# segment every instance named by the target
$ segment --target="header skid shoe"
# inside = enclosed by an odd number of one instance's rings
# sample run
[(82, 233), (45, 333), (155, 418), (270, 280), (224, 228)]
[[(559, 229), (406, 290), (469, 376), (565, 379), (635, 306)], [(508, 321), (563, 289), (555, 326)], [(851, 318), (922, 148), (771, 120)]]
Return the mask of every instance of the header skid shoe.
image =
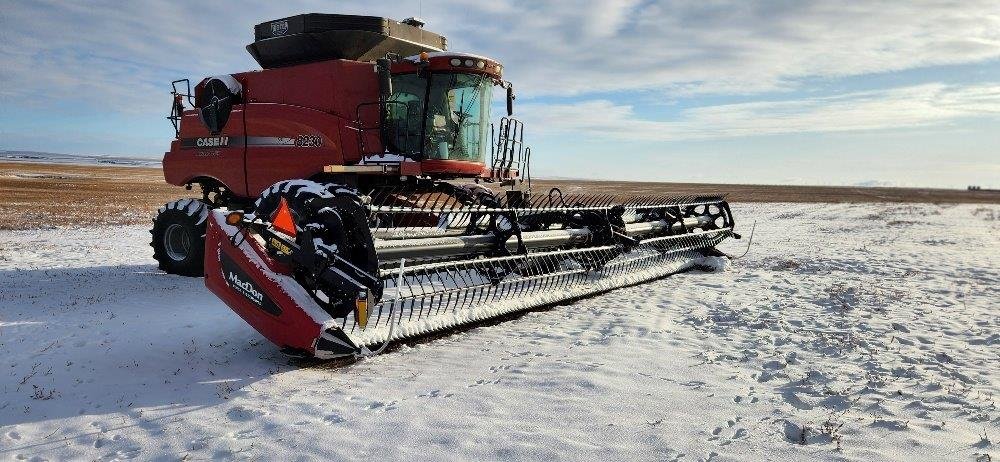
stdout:
[[(585, 196), (509, 201), (484, 189), (464, 190), (442, 184), (416, 191), (380, 191), (361, 196), (342, 186), (297, 180), (275, 184), (257, 202), (257, 212), (245, 215), (235, 226), (227, 224), (225, 210), (212, 211), (208, 224), (206, 254), (206, 285), (252, 326), (287, 353), (320, 358), (363, 356), (382, 349), (388, 342), (417, 337), (518, 312), (585, 297), (699, 267), (718, 267), (721, 254), (713, 248), (727, 237), (735, 237), (733, 216), (722, 197), (645, 198), (633, 199)], [(295, 217), (295, 232), (277, 230), (271, 221), (279, 204)]]

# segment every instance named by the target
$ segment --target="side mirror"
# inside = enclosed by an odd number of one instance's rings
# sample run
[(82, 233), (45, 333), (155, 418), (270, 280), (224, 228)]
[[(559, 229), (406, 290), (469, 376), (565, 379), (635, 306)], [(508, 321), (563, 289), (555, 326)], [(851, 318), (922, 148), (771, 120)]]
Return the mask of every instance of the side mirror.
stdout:
[(513, 90), (512, 84), (508, 84), (506, 88), (506, 107), (508, 116), (513, 116), (513, 102), (516, 97)]
[(379, 115), (380, 139), (383, 151), (387, 150), (391, 143), (391, 135), (389, 126), (391, 122), (389, 117), (388, 102), (391, 98), (393, 92), (392, 88), (391, 73), (391, 60), (384, 58), (376, 59), (376, 70), (378, 75), (379, 85)]

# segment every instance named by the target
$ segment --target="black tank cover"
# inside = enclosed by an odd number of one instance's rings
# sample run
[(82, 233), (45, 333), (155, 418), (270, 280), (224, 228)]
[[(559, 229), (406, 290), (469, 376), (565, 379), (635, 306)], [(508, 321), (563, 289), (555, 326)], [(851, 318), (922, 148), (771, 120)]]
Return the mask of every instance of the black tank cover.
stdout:
[(308, 13), (262, 23), (255, 26), (255, 41), (246, 48), (259, 64), (265, 69), (333, 59), (343, 59), (363, 61), (372, 61), (391, 53), (407, 56), (418, 54), (423, 51), (444, 51), (446, 47), (446, 38), (440, 35), (412, 25), (381, 17), (331, 14)]

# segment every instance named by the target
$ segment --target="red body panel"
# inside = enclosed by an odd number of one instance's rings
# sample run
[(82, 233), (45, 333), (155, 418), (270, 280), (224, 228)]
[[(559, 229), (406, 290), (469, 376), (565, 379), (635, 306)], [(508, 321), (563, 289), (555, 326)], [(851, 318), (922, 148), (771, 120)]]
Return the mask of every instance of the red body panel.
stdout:
[(202, 122), (197, 110), (189, 110), (184, 112), (181, 122), (181, 138), (171, 142), (171, 150), (165, 154), (163, 161), (163, 171), (167, 184), (184, 185), (197, 178), (212, 178), (227, 186), (236, 195), (247, 196), (244, 163), (244, 151), (245, 137), (243, 119), (243, 105), (237, 105), (233, 109), (230, 119), (220, 136), (228, 137), (230, 142), (228, 147), (183, 147), (184, 140), (193, 140), (212, 136)]
[[(277, 181), (312, 177), (323, 172), (326, 165), (351, 165), (359, 163), (365, 153), (382, 153), (378, 128), (379, 82), (373, 63), (344, 60), (330, 60), (281, 68), (233, 74), (243, 88), (242, 103), (235, 105), (228, 121), (219, 134), (211, 134), (201, 120), (198, 109), (185, 110), (181, 119), (178, 139), (173, 142), (163, 161), (164, 177), (169, 184), (184, 185), (206, 179), (216, 180), (237, 196), (254, 197)], [(401, 175), (426, 175), (440, 177), (491, 177), (490, 172), (482, 163), (444, 160), (427, 160), (420, 162), (408, 162)], [(430, 70), (484, 73), (498, 79), (501, 68), (495, 61), (475, 57), (472, 66), (451, 66), (450, 61), (459, 57), (433, 56), (426, 65)], [(417, 72), (417, 64), (405, 60), (393, 65), (393, 73)], [(198, 95), (204, 85), (203, 81), (195, 88)], [(222, 138), (226, 140), (224, 145), (215, 144)], [(462, 55), (461, 60), (473, 59)]]
[(421, 169), (424, 174), (448, 176), (448, 175), (463, 176), (489, 176), (489, 170), (482, 163), (466, 161), (452, 160), (429, 159), (420, 162)]
[[(307, 178), (323, 170), (324, 165), (345, 165), (343, 145), (357, 145), (356, 139), (342, 140), (342, 128), (348, 123), (345, 119), (317, 110), (294, 105), (264, 103), (247, 103), (246, 120), (247, 146), (246, 151), (247, 192), (249, 196), (255, 196), (276, 182), (288, 179)], [(352, 159), (354, 164), (360, 159)]]
[[(179, 140), (175, 140), (164, 158), (164, 176), (169, 184), (183, 185), (201, 178), (217, 179), (238, 196), (251, 197), (277, 181), (296, 178), (307, 178), (323, 171), (323, 166), (353, 164), (361, 160), (358, 145), (358, 105), (378, 100), (378, 83), (373, 64), (342, 60), (332, 60), (283, 68), (234, 74), (233, 76), (243, 87), (243, 104), (237, 105), (221, 133), (212, 135), (202, 122), (197, 109), (185, 111), (181, 120)], [(196, 145), (197, 140), (207, 137), (228, 137), (228, 146), (205, 149)], [(377, 126), (377, 111), (362, 110), (360, 123), (367, 126)]]
[(326, 61), (274, 69), (234, 74), (235, 78), (243, 84), (245, 92), (244, 99), (249, 103), (275, 103), (306, 107), (330, 114), (348, 120), (355, 119), (358, 104), (378, 101), (379, 91), (377, 75), (373, 64), (346, 60), (331, 60)]

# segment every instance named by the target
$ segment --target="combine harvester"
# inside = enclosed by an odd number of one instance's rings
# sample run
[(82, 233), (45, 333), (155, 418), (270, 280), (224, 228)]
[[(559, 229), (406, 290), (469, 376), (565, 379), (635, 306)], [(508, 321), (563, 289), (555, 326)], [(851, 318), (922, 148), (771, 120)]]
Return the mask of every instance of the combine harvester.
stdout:
[[(512, 117), (514, 92), (495, 59), (446, 51), (446, 38), (423, 29), (420, 20), (324, 14), (305, 14), (256, 25), (254, 42), (246, 47), (264, 70), (205, 78), (192, 89), (188, 80), (175, 81), (171, 116), (177, 135), (163, 161), (165, 178), (171, 184), (201, 187), (202, 197), (165, 204), (154, 221), (152, 246), (161, 269), (171, 273), (206, 277), (206, 285), (246, 321), (288, 354), (324, 358), (352, 357), (381, 351), (390, 341), (419, 336), (593, 294), (694, 268), (720, 253), (713, 246), (734, 234), (731, 210), (722, 197), (684, 197), (676, 198), (564, 195), (557, 189), (537, 195), (530, 191), (529, 149), (523, 142), (523, 124)], [(490, 110), (494, 86), (505, 90), (507, 115), (491, 125)]]

